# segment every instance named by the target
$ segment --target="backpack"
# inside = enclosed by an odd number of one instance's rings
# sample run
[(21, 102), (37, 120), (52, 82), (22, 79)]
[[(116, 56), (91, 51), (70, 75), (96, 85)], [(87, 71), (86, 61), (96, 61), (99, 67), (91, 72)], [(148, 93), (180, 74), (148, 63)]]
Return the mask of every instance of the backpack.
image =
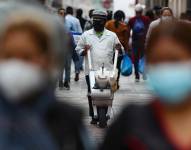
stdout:
[(140, 34), (140, 36), (143, 35), (144, 35), (145, 31), (145, 26), (143, 21), (139, 18), (138, 17), (135, 21), (133, 28), (133, 32), (134, 34), (139, 36)]

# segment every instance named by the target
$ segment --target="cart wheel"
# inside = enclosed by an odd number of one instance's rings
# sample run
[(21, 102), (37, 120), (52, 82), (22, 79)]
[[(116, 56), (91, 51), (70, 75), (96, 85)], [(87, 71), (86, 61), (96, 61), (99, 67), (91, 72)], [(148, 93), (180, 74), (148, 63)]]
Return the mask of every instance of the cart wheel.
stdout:
[(105, 108), (103, 107), (99, 108), (98, 108), (99, 122), (99, 127), (102, 128), (106, 128), (107, 126), (107, 120), (108, 120), (106, 115), (107, 113)]

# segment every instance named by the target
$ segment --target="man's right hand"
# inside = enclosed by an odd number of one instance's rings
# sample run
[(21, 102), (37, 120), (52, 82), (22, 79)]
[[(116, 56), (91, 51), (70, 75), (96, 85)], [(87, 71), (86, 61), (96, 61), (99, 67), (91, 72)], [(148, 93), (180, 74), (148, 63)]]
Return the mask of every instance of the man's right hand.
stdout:
[(88, 51), (89, 49), (90, 51), (91, 47), (90, 45), (85, 45), (84, 48), (83, 55), (86, 56)]

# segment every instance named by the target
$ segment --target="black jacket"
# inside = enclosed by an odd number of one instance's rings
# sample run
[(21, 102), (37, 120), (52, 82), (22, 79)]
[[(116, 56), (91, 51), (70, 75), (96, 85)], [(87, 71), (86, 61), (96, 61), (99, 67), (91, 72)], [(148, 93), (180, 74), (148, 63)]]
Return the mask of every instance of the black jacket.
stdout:
[(60, 150), (90, 150), (91, 148), (88, 141), (88, 136), (87, 138), (86, 132), (82, 124), (82, 120), (81, 122), (82, 116), (82, 112), (78, 109), (61, 102), (56, 102), (55, 104), (50, 107), (46, 114), (46, 122), (47, 126), (60, 148)]

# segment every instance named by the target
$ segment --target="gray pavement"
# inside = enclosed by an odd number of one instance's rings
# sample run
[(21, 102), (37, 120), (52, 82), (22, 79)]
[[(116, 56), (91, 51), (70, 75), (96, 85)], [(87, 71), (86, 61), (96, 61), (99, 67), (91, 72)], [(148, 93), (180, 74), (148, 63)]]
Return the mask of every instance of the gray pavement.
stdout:
[[(88, 101), (86, 97), (87, 91), (86, 85), (84, 77), (84, 73), (80, 73), (80, 80), (77, 82), (74, 81), (74, 74), (73, 72), (71, 79), (71, 90), (67, 91), (68, 90), (59, 90), (59, 88), (56, 89), (56, 94), (59, 100), (64, 101), (70, 103), (75, 106), (81, 107), (84, 111), (85, 112), (84, 121), (85, 125), (86, 125), (90, 135), (91, 139), (92, 142), (97, 144), (101, 142), (102, 142), (105, 132), (105, 130), (89, 124), (90, 120), (89, 116), (88, 115)], [(123, 108), (125, 106), (129, 104), (130, 103), (135, 103), (142, 104), (148, 102), (151, 98), (151, 92), (147, 88), (145, 85), (145, 81), (141, 80), (139, 83), (135, 83), (134, 77), (133, 75), (130, 77), (125, 77), (121, 76), (120, 83), (120, 87), (119, 91), (116, 92), (114, 99), (111, 120), (110, 119), (110, 124), (117, 116)]]

